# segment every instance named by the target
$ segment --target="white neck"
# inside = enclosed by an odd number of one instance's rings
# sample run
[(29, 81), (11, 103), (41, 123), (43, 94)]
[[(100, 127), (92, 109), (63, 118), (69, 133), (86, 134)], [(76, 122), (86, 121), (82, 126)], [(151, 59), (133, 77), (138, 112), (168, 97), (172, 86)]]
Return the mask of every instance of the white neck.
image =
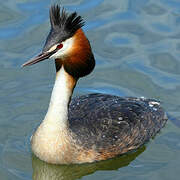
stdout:
[(59, 130), (63, 130), (68, 127), (68, 105), (72, 94), (73, 88), (70, 88), (69, 83), (71, 84), (69, 76), (65, 71), (63, 65), (60, 70), (57, 72), (56, 77), (55, 84), (53, 89), (49, 106), (47, 113), (44, 120), (43, 121), (44, 124), (51, 124), (54, 128), (58, 128)]

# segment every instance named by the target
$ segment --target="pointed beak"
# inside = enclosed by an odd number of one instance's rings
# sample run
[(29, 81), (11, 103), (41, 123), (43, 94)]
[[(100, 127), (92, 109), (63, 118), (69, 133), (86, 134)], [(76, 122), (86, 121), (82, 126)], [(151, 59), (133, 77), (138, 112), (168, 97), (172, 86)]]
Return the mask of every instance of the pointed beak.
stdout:
[(56, 52), (57, 51), (53, 51), (51, 52), (44, 52), (38, 55), (25, 63), (20, 67), (22, 67), (29, 66), (37, 63), (44, 60), (49, 58), (50, 56)]

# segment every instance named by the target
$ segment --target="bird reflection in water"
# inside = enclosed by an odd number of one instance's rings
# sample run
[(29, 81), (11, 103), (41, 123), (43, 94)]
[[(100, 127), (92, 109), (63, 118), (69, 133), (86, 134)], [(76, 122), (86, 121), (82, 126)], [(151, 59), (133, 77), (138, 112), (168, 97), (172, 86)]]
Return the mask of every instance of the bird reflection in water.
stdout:
[(90, 163), (77, 165), (78, 164), (66, 165), (59, 165), (49, 164), (39, 159), (34, 155), (32, 155), (33, 179), (34, 180), (73, 180), (81, 178), (84, 176), (88, 175), (100, 170), (116, 170), (123, 167), (128, 166), (132, 161), (136, 159), (136, 157), (140, 155), (141, 153), (145, 151), (146, 147), (142, 145), (142, 147), (137, 150), (137, 151), (122, 155), (112, 159), (107, 160), (94, 163)]

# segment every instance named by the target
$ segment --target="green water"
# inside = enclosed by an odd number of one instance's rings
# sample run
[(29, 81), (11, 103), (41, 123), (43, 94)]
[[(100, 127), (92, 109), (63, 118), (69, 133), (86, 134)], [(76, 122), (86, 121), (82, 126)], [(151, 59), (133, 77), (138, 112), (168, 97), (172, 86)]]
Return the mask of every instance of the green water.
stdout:
[(96, 60), (96, 67), (93, 73), (79, 81), (75, 90), (74, 96), (89, 93), (98, 92), (114, 94), (121, 96), (142, 96), (150, 98), (156, 98), (162, 101), (162, 105), (169, 114), (170, 118), (165, 128), (151, 141), (136, 152), (106, 161), (91, 164), (63, 166), (48, 165), (31, 155), (30, 146), (30, 137), (37, 126), (44, 117), (48, 106), (49, 100), (55, 77), (55, 71), (54, 62), (49, 60), (27, 68), (21, 68), (20, 65), (38, 53), (42, 47), (49, 30), (48, 11), (50, 4), (57, 1), (37, 0), (10, 0), (4, 1), (0, 0), (0, 7), (0, 123), (0, 179), (5, 180), (28, 180), (32, 179), (39, 180), (50, 180), (61, 179), (69, 180), (73, 179), (94, 180), (100, 179), (107, 180), (111, 179), (120, 180), (179, 180), (180, 162), (180, 56), (180, 0), (110, 0), (61, 0), (61, 4), (69, 11), (78, 11), (84, 18), (87, 25), (83, 28), (91, 43)]

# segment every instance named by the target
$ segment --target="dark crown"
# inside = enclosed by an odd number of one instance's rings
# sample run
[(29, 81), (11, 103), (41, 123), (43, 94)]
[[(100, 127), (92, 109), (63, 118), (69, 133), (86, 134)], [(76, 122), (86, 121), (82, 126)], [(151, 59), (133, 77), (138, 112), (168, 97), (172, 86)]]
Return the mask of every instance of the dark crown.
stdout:
[(63, 7), (61, 9), (59, 5), (52, 5), (50, 9), (50, 14), (51, 30), (47, 38), (46, 42), (44, 46), (43, 51), (47, 51), (49, 48), (58, 43), (60, 43), (65, 40), (73, 36), (77, 30), (81, 28), (84, 24), (84, 22), (81, 16), (78, 16), (76, 12), (71, 13), (73, 14), (68, 14)]
[(68, 32), (71, 36), (80, 28), (84, 25), (84, 22), (80, 15), (79, 17), (76, 12), (73, 13), (69, 15), (70, 14), (67, 14), (63, 7), (61, 11), (60, 12), (60, 7), (57, 5), (55, 5), (50, 8), (50, 20), (52, 28), (55, 29), (59, 30), (62, 29)]

